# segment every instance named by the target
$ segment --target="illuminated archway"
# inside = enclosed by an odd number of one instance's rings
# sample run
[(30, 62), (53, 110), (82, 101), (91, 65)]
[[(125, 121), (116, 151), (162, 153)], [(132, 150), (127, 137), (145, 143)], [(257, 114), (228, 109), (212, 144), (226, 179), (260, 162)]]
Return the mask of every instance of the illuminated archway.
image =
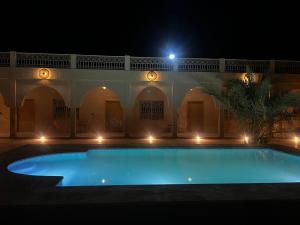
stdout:
[(213, 97), (202, 92), (199, 88), (196, 87), (189, 90), (184, 97), (178, 110), (178, 125), (177, 123), (178, 131), (178, 136), (192, 136), (196, 135), (205, 136), (218, 136), (219, 128), (219, 107)]
[(65, 136), (69, 136), (70, 130), (70, 108), (66, 107), (65, 102), (63, 98), (58, 91), (51, 87), (45, 86), (40, 86), (33, 89), (23, 98), (21, 106), (17, 111), (17, 128), (18, 136), (30, 136), (34, 135), (36, 136), (43, 135), (56, 137)]
[(10, 130), (10, 108), (6, 106), (4, 99), (4, 98), (0, 92), (0, 137), (5, 137), (9, 136)]
[(167, 97), (163, 91), (156, 87), (152, 86), (143, 89), (137, 96), (132, 110), (130, 122), (130, 133), (135, 136), (144, 136), (150, 134), (161, 136), (167, 134), (168, 136), (171, 132), (172, 126), (172, 121), (170, 105), (168, 101)]
[(80, 107), (77, 111), (77, 133), (85, 134), (94, 136), (100, 134), (104, 133), (113, 135), (114, 134), (122, 133), (124, 128), (123, 119), (123, 109), (121, 105), (120, 100), (117, 94), (112, 90), (104, 86), (102, 87), (98, 87), (89, 91), (82, 99), (81, 102)]

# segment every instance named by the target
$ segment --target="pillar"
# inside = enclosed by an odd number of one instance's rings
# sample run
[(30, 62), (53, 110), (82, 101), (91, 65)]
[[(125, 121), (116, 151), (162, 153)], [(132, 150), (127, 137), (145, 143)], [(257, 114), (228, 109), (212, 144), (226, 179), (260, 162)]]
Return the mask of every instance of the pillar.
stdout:
[(129, 55), (125, 55), (125, 65), (124, 66), (126, 71), (129, 71), (130, 69), (130, 56)]
[(225, 59), (224, 58), (220, 58), (219, 61), (219, 72), (224, 73), (226, 68), (224, 67), (226, 66), (225, 63)]
[(10, 67), (13, 72), (13, 73), (10, 78), (10, 120), (10, 137), (16, 137), (17, 127), (17, 119), (16, 115), (17, 111), (16, 102), (16, 85), (15, 72), (15, 68), (17, 64), (17, 55), (15, 51), (11, 51), (10, 54)]
[(177, 138), (178, 136), (177, 122), (178, 116), (177, 109), (173, 109), (172, 118), (173, 122), (172, 120), (172, 136), (173, 138)]
[(75, 138), (76, 137), (77, 129), (77, 109), (76, 107), (72, 107), (70, 113), (72, 114), (70, 115), (71, 121), (71, 138)]
[(223, 105), (220, 105), (219, 109), (219, 113), (218, 128), (219, 138), (224, 138), (224, 109)]
[(70, 57), (70, 68), (72, 69), (76, 69), (77, 67), (77, 58), (76, 54), (71, 54)]
[(130, 136), (130, 115), (129, 110), (127, 105), (125, 109), (124, 120), (124, 136), (125, 138), (129, 138)]
[(17, 111), (16, 102), (16, 81), (14, 77), (10, 79), (10, 137), (16, 137), (17, 127), (17, 119), (16, 115)]

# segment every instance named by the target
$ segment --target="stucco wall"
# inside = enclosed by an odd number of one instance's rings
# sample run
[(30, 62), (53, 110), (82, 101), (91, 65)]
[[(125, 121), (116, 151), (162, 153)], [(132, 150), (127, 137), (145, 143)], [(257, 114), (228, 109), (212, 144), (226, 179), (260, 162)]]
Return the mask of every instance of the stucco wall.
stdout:
[(210, 96), (201, 92), (201, 91), (196, 88), (189, 90), (189, 91), (184, 98), (180, 107), (178, 111), (179, 115), (178, 122), (178, 129), (180, 133), (188, 132), (187, 131), (187, 120), (188, 120), (187, 116), (188, 110), (187, 108), (188, 102), (197, 101), (202, 101), (203, 103), (204, 124), (203, 131), (202, 136), (217, 136), (218, 134), (219, 111), (219, 108), (216, 103), (214, 99)]
[[(33, 89), (29, 92), (25, 97), (22, 103), (23, 106), (25, 99), (33, 99), (35, 103), (34, 102), (35, 108), (34, 107), (35, 115), (35, 134), (46, 134), (50, 136), (58, 134), (67, 133), (70, 131), (70, 120), (66, 118), (67, 119), (53, 119), (53, 99), (62, 99), (61, 95), (54, 89), (44, 86)], [(23, 123), (20, 120), (19, 123)]]
[[(135, 135), (145, 135), (149, 134), (158, 135), (171, 132), (171, 122), (172, 120), (171, 115), (171, 111), (168, 100), (165, 94), (161, 90), (156, 87), (148, 87), (143, 90), (140, 93), (137, 97), (131, 114), (130, 128), (130, 132)], [(140, 101), (164, 101), (164, 116), (163, 120), (156, 120), (140, 119)]]
[(0, 137), (5, 137), (9, 135), (10, 127), (10, 110), (5, 104), (3, 96), (0, 93)]
[(105, 105), (106, 101), (119, 101), (119, 96), (111, 90), (107, 88), (105, 90), (99, 87), (89, 92), (83, 97), (79, 110), (78, 132), (83, 133), (93, 133), (95, 134), (100, 132), (101, 133), (105, 132)]

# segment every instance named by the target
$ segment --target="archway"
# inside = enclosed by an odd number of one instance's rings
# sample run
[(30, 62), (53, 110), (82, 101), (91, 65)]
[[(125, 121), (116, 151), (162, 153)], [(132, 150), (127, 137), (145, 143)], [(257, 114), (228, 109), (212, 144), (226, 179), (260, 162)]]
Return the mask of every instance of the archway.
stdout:
[(171, 135), (172, 124), (171, 109), (167, 97), (159, 88), (155, 87), (147, 87), (142, 90), (136, 98), (132, 111), (130, 122), (130, 133), (134, 136), (144, 136), (150, 134), (160, 136)]
[[(283, 138), (288, 138), (292, 137), (297, 133), (298, 135), (300, 128), (300, 113), (297, 108), (296, 110), (294, 107), (288, 107), (287, 110), (290, 113), (295, 114), (289, 119), (291, 120), (282, 121), (278, 122), (273, 125), (272, 134), (272, 136), (276, 138), (276, 137)], [(300, 89), (296, 88), (297, 89), (288, 90), (284, 90), (284, 93), (288, 93), (295, 94), (300, 92)]]
[(10, 108), (6, 106), (4, 99), (4, 98), (0, 92), (0, 137), (8, 137), (10, 132)]
[(24, 98), (21, 107), (18, 108), (17, 113), (17, 128), (18, 136), (22, 136), (43, 135), (54, 137), (69, 136), (70, 132), (70, 108), (67, 107), (63, 98), (58, 91), (53, 88), (46, 86), (42, 86), (32, 89)]
[(106, 87), (99, 87), (88, 92), (83, 98), (81, 102), (80, 107), (77, 111), (77, 134), (86, 136), (94, 136), (99, 134), (106, 133), (106, 136), (111, 136), (123, 134), (124, 125), (123, 124), (123, 110), (118, 95), (112, 90)]
[(190, 136), (199, 135), (207, 137), (215, 136), (219, 136), (219, 106), (217, 106), (216, 102), (213, 97), (204, 93), (198, 88), (192, 88), (186, 93), (178, 110), (178, 136)]

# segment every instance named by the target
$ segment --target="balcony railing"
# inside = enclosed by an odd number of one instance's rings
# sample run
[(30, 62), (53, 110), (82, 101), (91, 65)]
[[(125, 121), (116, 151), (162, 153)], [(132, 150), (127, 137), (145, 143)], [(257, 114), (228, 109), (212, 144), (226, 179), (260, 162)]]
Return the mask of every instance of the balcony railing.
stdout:
[(125, 68), (125, 58), (122, 56), (107, 56), (87, 55), (77, 55), (76, 61), (76, 65), (77, 69), (89, 69), (108, 70), (124, 70)]
[(0, 67), (6, 67), (10, 66), (10, 53), (6, 52), (0, 52)]
[(35, 53), (34, 53), (17, 53), (16, 56), (17, 57), (16, 64), (17, 67), (40, 67), (59, 68), (70, 68), (70, 55), (58, 54)]
[(193, 72), (217, 72), (240, 73), (244, 73), (249, 69), (253, 72), (257, 73), (272, 72), (270, 73), (300, 74), (300, 61), (262, 60), (225, 59), (184, 58), (177, 58), (174, 60), (162, 57), (141, 57), (119, 56), (84, 55), (64, 54), (32, 53), (0, 52), (0, 67), (35, 67), (58, 68), (86, 69), (101, 70), (122, 70), (143, 71), (147, 70), (164, 71)]
[(173, 64), (169, 59), (160, 57), (130, 57), (130, 69), (133, 70), (143, 71), (146, 70), (168, 71), (172, 71), (173, 69)]
[(300, 74), (300, 62), (298, 61), (276, 61), (275, 66), (275, 73), (281, 73), (296, 74)]
[(217, 59), (212, 59), (192, 58), (179, 58), (178, 61), (178, 71), (187, 72), (218, 72), (220, 71), (219, 60)]
[(270, 61), (260, 60), (243, 60), (231, 59), (227, 59), (229, 60), (225, 60), (225, 71), (227, 72), (242, 73), (247, 71), (247, 66), (249, 70), (255, 73), (262, 73), (267, 72), (270, 68)]

